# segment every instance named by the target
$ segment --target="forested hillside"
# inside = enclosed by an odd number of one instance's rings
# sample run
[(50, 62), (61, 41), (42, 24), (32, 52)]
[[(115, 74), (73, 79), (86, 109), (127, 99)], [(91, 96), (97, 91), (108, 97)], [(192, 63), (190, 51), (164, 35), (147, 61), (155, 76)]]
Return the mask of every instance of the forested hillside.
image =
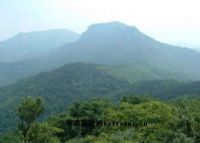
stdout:
[(199, 0), (75, 0), (0, 0), (0, 143), (200, 143), (200, 15)]
[[(179, 98), (169, 102), (165, 102), (141, 96), (127, 96), (122, 98), (120, 102), (116, 104), (109, 100), (101, 99), (94, 99), (87, 102), (80, 102), (72, 104), (70, 108), (66, 109), (64, 113), (50, 117), (49, 119), (42, 122), (37, 122), (35, 117), (31, 122), (26, 122), (34, 115), (39, 115), (43, 113), (43, 101), (39, 98), (33, 98), (27, 97), (22, 100), (20, 106), (18, 105), (16, 112), (16, 117), (28, 124), (27, 128), (23, 127), (20, 121), (18, 123), (19, 127), (9, 133), (0, 136), (0, 143), (12, 143), (10, 142), (20, 143), (23, 141), (29, 142), (46, 143), (153, 143), (200, 143), (200, 109), (200, 98)], [(38, 112), (29, 113), (29, 110), (30, 109)]]
[(62, 67), (53, 71), (44, 73), (38, 75), (1, 88), (0, 89), (0, 118), (3, 120), (0, 123), (0, 131), (2, 131), (13, 127), (16, 122), (16, 118), (13, 117), (13, 113), (16, 105), (21, 98), (25, 96), (42, 96), (46, 100), (47, 106), (46, 115), (51, 115), (55, 113), (61, 112), (74, 102), (79, 101), (85, 101), (95, 97), (100, 97), (117, 99), (119, 97), (123, 95), (130, 94), (131, 86), (127, 80), (117, 79), (110, 75), (102, 71), (97, 69), (95, 65), (90, 64), (76, 63), (73, 64), (69, 64)]
[(154, 66), (146, 64), (138, 63), (135, 64), (116, 65), (112, 66), (100, 65), (98, 67), (108, 73), (118, 78), (122, 78), (126, 79), (130, 82), (133, 83), (142, 81), (161, 80), (174, 80), (172, 79), (179, 81), (188, 81), (186, 80), (190, 79), (191, 75), (187, 75), (183, 76), (184, 74), (179, 73), (172, 71), (167, 71), (161, 68)]
[(13, 113), (16, 105), (21, 98), (25, 96), (40, 96), (44, 98), (46, 102), (47, 106), (46, 112), (44, 117), (63, 111), (73, 103), (77, 101), (87, 101), (92, 98), (97, 97), (109, 98), (114, 101), (118, 101), (121, 97), (132, 94), (139, 95), (147, 95), (158, 98), (163, 99), (171, 99), (177, 97), (186, 95), (195, 96), (200, 96), (200, 82), (183, 82), (171, 80), (146, 81), (140, 82), (130, 83), (125, 79), (121, 79), (114, 77), (103, 70), (98, 65), (81, 63), (75, 63), (73, 64), (68, 64), (62, 67), (52, 71), (43, 73), (33, 77), (25, 79), (13, 84), (0, 88), (0, 116), (2, 120), (0, 126), (2, 131), (13, 127), (16, 123), (16, 118), (13, 117)]
[(156, 80), (152, 81), (138, 82), (133, 84), (133, 88), (134, 93), (138, 94), (147, 95), (166, 100), (171, 99), (182, 96), (186, 96), (190, 95), (191, 97), (194, 96), (200, 96), (200, 81), (190, 82), (192, 81), (183, 82), (172, 80)]

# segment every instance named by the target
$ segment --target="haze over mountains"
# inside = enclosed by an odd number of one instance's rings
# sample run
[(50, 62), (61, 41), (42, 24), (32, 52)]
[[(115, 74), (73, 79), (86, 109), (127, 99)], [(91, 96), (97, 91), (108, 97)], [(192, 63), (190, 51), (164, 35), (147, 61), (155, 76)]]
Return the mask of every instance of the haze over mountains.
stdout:
[(79, 35), (79, 34), (69, 30), (63, 30), (65, 29), (61, 30), (53, 30), (38, 32), (24, 33), (20, 33), (9, 39), (4, 41), (0, 42), (0, 86), (5, 85), (23, 78), (40, 72), (41, 71), (45, 71), (48, 69), (47, 68), (44, 64), (40, 64), (41, 60), (40, 62), (35, 62), (35, 60), (42, 57), (48, 53), (54, 53), (52, 52), (61, 46), (70, 42), (72, 42), (78, 39)]
[(165, 44), (157, 41), (140, 32), (137, 28), (133, 27), (117, 22), (107, 23), (97, 24), (90, 26), (86, 32), (81, 35), (79, 39), (75, 42), (67, 45), (59, 49), (49, 57), (58, 63), (62, 63), (63, 61), (70, 62), (75, 62), (79, 61), (86, 62), (90, 62), (98, 64), (113, 65), (139, 65), (145, 68), (146, 71), (152, 71), (152, 69), (158, 73), (166, 73), (170, 77), (180, 76), (178, 78), (189, 79), (193, 79), (200, 78), (199, 74), (200, 66), (200, 58), (199, 54), (193, 50), (185, 48), (177, 47)]
[(33, 59), (41, 57), (45, 54), (50, 50), (54, 50), (59, 47), (70, 42), (72, 42), (78, 39), (79, 35), (79, 34), (69, 30), (59, 29), (61, 30), (53, 30), (37, 32), (24, 33), (20, 33), (11, 38), (0, 43), (0, 62), (5, 63), (14, 62), (18, 62), (20, 61)]
[[(146, 35), (135, 27), (126, 25), (119, 22), (110, 22), (91, 25), (84, 33), (80, 35), (74, 32), (67, 30), (53, 30), (41, 32), (26, 33), (22, 33), (0, 43), (0, 87), (0, 114), (0, 118), (4, 121), (0, 125), (0, 132), (5, 130), (6, 128), (10, 129), (16, 122), (16, 118), (13, 117), (13, 112), (17, 102), (23, 97), (28, 95), (33, 96), (42, 96), (47, 102), (47, 116), (56, 113), (64, 111), (72, 102), (83, 100), (88, 100), (94, 97), (103, 97), (115, 99), (119, 99), (124, 95), (135, 93), (147, 94), (164, 99), (172, 98), (174, 96), (182, 96), (185, 94), (200, 94), (199, 82), (185, 83), (162, 81), (163, 80), (173, 79), (181, 81), (192, 80), (200, 80), (200, 53), (194, 50), (170, 45), (160, 42)], [(159, 82), (152, 82), (149, 80), (162, 80)], [(7, 125), (8, 121), (11, 124)]]
[(19, 34), (12, 38), (0, 43), (0, 60), (2, 63), (0, 69), (0, 85), (5, 85), (28, 76), (53, 69), (68, 63), (79, 62), (87, 62), (96, 64), (111, 65), (116, 67), (114, 68), (109, 67), (104, 70), (115, 76), (125, 78), (132, 82), (141, 80), (164, 79), (193, 80), (200, 79), (200, 54), (194, 50), (165, 44), (155, 40), (141, 32), (135, 27), (126, 25), (119, 22), (110, 22), (108, 23), (103, 23), (91, 25), (86, 32), (85, 32), (80, 36), (73, 31), (57, 30), (42, 32), (36, 32), (23, 34)]

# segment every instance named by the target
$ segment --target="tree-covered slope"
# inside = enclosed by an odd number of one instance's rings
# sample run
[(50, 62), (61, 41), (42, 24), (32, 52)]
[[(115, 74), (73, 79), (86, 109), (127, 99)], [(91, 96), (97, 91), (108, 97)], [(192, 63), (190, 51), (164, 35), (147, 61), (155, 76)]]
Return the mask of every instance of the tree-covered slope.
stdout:
[[(20, 120), (18, 123), (17, 131), (13, 130), (8, 133), (0, 134), (0, 143), (10, 143), (14, 142), (17, 143), (26, 142), (49, 143), (200, 143), (200, 98), (194, 98), (188, 97), (175, 99), (167, 102), (154, 99), (150, 97), (138, 96), (124, 96), (117, 104), (109, 100), (96, 98), (86, 102), (81, 102), (75, 103), (63, 113), (53, 116), (42, 122), (38, 122), (36, 118), (42, 114), (44, 110), (44, 103), (42, 99), (37, 97), (36, 98), (30, 97), (23, 98), (17, 106), (16, 115)], [(30, 113), (29, 110), (35, 111)], [(23, 127), (23, 123), (26, 123)], [(20, 134), (22, 132), (25, 134)]]
[(108, 66), (104, 65), (98, 66), (99, 68), (112, 75), (118, 78), (122, 78), (126, 79), (130, 82), (132, 83), (142, 81), (161, 80), (168, 80), (173, 79), (181, 81), (184, 81), (190, 79), (196, 80), (193, 77), (184, 73), (181, 74), (181, 70), (180, 72), (170, 71), (165, 70), (161, 67), (151, 65), (147, 64), (143, 64), (139, 63), (141, 64), (130, 64), (120, 65)]
[(27, 60), (25, 61), (9, 63), (0, 63), (0, 87), (3, 86), (7, 85), (22, 79), (35, 74), (39, 74), (38, 73), (48, 69), (45, 65), (41, 67), (39, 63), (38, 65), (34, 60)]
[(116, 99), (124, 95), (129, 94), (131, 89), (131, 85), (125, 80), (120, 80), (98, 69), (96, 65), (79, 63), (74, 64), (69, 64), (62, 67), (58, 69), (48, 72), (39, 74), (39, 75), (31, 77), (10, 85), (0, 88), (0, 112), (1, 124), (0, 122), (1, 131), (13, 127), (16, 120), (17, 119), (12, 117), (14, 117), (14, 113), (15, 106), (22, 97), (27, 96), (42, 96), (46, 101), (47, 106), (46, 115), (50, 115), (56, 113), (64, 111), (69, 105), (76, 101), (88, 100), (95, 97), (115, 98)]
[(46, 101), (47, 109), (45, 113), (45, 116), (51, 115), (60, 112), (64, 111), (68, 106), (77, 101), (81, 101), (88, 100), (95, 97), (108, 98), (118, 101), (122, 97), (130, 94), (143, 95), (150, 95), (150, 96), (162, 99), (171, 99), (179, 96), (190, 95), (200, 95), (200, 82), (184, 82), (169, 80), (148, 81), (138, 82), (131, 84), (126, 80), (121, 79), (114, 77), (106, 72), (101, 68), (99, 68), (103, 66), (98, 65), (79, 63), (72, 64), (68, 64), (62, 67), (52, 71), (39, 74), (30, 78), (25, 79), (13, 84), (0, 88), (0, 117), (2, 121), (0, 125), (2, 131), (14, 127), (16, 122), (16, 118), (14, 118), (14, 110), (16, 105), (21, 98), (25, 96), (42, 96)]
[(200, 96), (200, 81), (196, 81), (192, 82), (190, 81), (186, 82), (182, 82), (173, 80), (155, 80), (153, 81), (146, 81), (133, 83), (133, 90), (135, 94), (146, 95), (147, 95), (162, 99), (171, 99), (182, 96), (189, 96), (187, 95), (194, 96)]

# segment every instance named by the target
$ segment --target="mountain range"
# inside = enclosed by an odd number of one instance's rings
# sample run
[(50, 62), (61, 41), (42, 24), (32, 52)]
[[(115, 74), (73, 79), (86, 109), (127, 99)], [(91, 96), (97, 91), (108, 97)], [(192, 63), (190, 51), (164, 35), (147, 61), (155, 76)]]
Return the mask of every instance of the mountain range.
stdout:
[(91, 25), (79, 38), (79, 34), (69, 30), (54, 30), (39, 32), (21, 33), (7, 40), (0, 43), (0, 85), (5, 85), (41, 72), (49, 71), (68, 63), (79, 62), (84, 62), (98, 64), (102, 64), (102, 69), (113, 76), (120, 78), (124, 78), (132, 82), (144, 80), (174, 79), (179, 80), (196, 80), (200, 79), (200, 54), (192, 49), (183, 48), (162, 43), (144, 34), (135, 27), (126, 25), (119, 22), (110, 22)]
[(0, 62), (3, 63), (17, 62), (31, 59), (35, 59), (41, 57), (45, 54), (49, 52), (50, 50), (54, 50), (59, 47), (70, 42), (76, 41), (80, 35), (72, 31), (63, 29), (58, 29), (60, 30), (53, 30), (37, 32), (24, 33), (20, 33), (0, 43)]
[(70, 42), (76, 41), (80, 35), (70, 30), (63, 30), (59, 29), (61, 30), (53, 30), (37, 32), (24, 33), (20, 33), (12, 37), (7, 40), (0, 42), (0, 86), (6, 85), (29, 76), (48, 70), (48, 66), (41, 64), (42, 62), (43, 61), (35, 62), (35, 60), (45, 56), (48, 52), (53, 53), (57, 48)]
[(47, 110), (43, 118), (56, 113), (62, 112), (74, 102), (84, 100), (88, 100), (95, 97), (99, 97), (110, 98), (117, 101), (124, 95), (135, 94), (146, 94), (163, 99), (169, 99), (187, 94), (193, 94), (195, 95), (200, 93), (199, 82), (185, 82), (188, 80), (200, 80), (200, 53), (194, 50), (186, 48), (171, 45), (160, 42), (146, 35), (135, 27), (118, 22), (110, 22), (91, 25), (85, 32), (80, 35), (70, 30), (54, 30), (39, 32), (21, 33), (5, 41), (0, 42), (0, 117), (3, 122), (0, 123), (0, 132), (15, 126), (17, 120), (14, 115), (14, 110), (19, 100), (25, 96), (42, 96), (46, 101)]
[[(144, 80), (165, 79), (190, 80), (196, 80), (200, 79), (200, 54), (194, 50), (170, 45), (158, 41), (146, 35), (135, 27), (126, 25), (119, 22), (110, 22), (108, 23), (102, 23), (89, 26), (86, 32), (82, 33), (80, 36), (74, 32), (70, 31), (57, 30), (42, 32), (36, 32), (24, 34), (19, 34), (14, 37), (3, 42), (1, 42), (0, 50), (2, 50), (0, 58), (2, 62), (0, 69), (0, 85), (5, 85), (7, 84), (41, 72), (49, 71), (69, 63), (78, 62), (82, 62), (105, 65), (104, 70), (117, 77), (125, 78), (132, 82)], [(25, 47), (29, 44), (29, 48)], [(21, 49), (16, 51), (16, 49)], [(8, 64), (7, 62), (12, 62)]]
[(53, 55), (49, 56), (52, 59), (57, 59), (58, 63), (63, 61), (72, 62), (77, 62), (77, 61), (108, 65), (127, 65), (132, 66), (139, 65), (146, 68), (145, 71), (150, 71), (153, 69), (155, 74), (164, 73), (169, 74), (169, 78), (178, 77), (184, 79), (199, 79), (200, 63), (200, 54), (195, 51), (190, 49), (173, 46), (159, 42), (140, 32), (136, 27), (128, 26), (118, 22), (112, 22), (108, 23), (97, 24), (90, 26), (86, 32), (81, 35), (79, 39), (75, 42), (67, 45), (57, 50)]

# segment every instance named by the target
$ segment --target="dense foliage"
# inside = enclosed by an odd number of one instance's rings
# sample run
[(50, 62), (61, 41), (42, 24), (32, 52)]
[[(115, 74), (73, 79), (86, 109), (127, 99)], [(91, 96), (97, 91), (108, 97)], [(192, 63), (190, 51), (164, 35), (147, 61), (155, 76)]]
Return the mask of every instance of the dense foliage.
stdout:
[(180, 82), (172, 80), (143, 81), (130, 84), (127, 80), (119, 79), (110, 75), (103, 71), (97, 66), (92, 64), (77, 63), (73, 64), (69, 64), (60, 68), (56, 70), (40, 74), (36, 76), (23, 80), (11, 85), (4, 87), (0, 88), (0, 116), (1, 120), (0, 125), (0, 132), (14, 128), (17, 122), (17, 118), (15, 117), (13, 112), (21, 98), (28, 95), (32, 96), (36, 96), (40, 95), (46, 100), (47, 108), (44, 114), (41, 118), (45, 118), (56, 113), (62, 112), (73, 103), (79, 101), (87, 101), (95, 97), (100, 97), (109, 98), (115, 101), (119, 101), (120, 98), (126, 95), (132, 94), (141, 95), (146, 95), (162, 99), (172, 99), (172, 98), (185, 95), (196, 96), (200, 95), (200, 82)]
[(111, 98), (116, 99), (123, 95), (129, 94), (131, 89), (131, 85), (125, 80), (117, 79), (97, 69), (94, 65), (88, 64), (77, 63), (75, 64), (70, 64), (56, 70), (38, 75), (0, 89), (0, 117), (2, 121), (0, 124), (0, 132), (7, 130), (15, 126), (17, 121), (16, 117), (13, 116), (13, 112), (21, 98), (28, 95), (31, 96), (36, 96), (40, 95), (46, 100), (47, 107), (46, 111), (43, 117), (49, 115), (47, 116), (64, 111), (68, 106), (77, 101), (86, 101), (94, 97), (100, 97)]
[(190, 81), (186, 82), (182, 82), (173, 80), (152, 80), (154, 81), (149, 81), (133, 83), (133, 93), (139, 94), (142, 95), (147, 95), (155, 97), (162, 99), (170, 99), (175, 98), (181, 96), (188, 96), (186, 95), (195, 96), (199, 96), (200, 94), (200, 81), (196, 81), (192, 82)]
[[(172, 101), (164, 102), (149, 97), (139, 96), (126, 96), (128, 97), (123, 97), (119, 103), (114, 103), (110, 100), (97, 98), (86, 102), (79, 102), (75, 103), (62, 114), (54, 115), (44, 122), (41, 123), (37, 122), (32, 123), (27, 136), (31, 143), (80, 143), (153, 143), (192, 143), (200, 143), (200, 98), (192, 98), (184, 97), (171, 100)], [(84, 126), (78, 126), (65, 124), (67, 120), (76, 120), (77, 118), (98, 121), (100, 120), (105, 121), (115, 121), (119, 122), (126, 121), (137, 123), (145, 122), (145, 125), (141, 124), (137, 124), (125, 126), (121, 125), (114, 125), (110, 124), (93, 126), (88, 125)], [(20, 142), (20, 136), (15, 132), (11, 132), (0, 137), (0, 142), (5, 143), (16, 143)]]
[(32, 125), (37, 118), (44, 112), (44, 104), (41, 98), (33, 99), (30, 97), (25, 97), (21, 102), (17, 109), (16, 110), (17, 116), (19, 117), (20, 121), (19, 125), (18, 123), (18, 128), (20, 132), (22, 141), (25, 143), (29, 142), (30, 140), (27, 136), (32, 127)]

